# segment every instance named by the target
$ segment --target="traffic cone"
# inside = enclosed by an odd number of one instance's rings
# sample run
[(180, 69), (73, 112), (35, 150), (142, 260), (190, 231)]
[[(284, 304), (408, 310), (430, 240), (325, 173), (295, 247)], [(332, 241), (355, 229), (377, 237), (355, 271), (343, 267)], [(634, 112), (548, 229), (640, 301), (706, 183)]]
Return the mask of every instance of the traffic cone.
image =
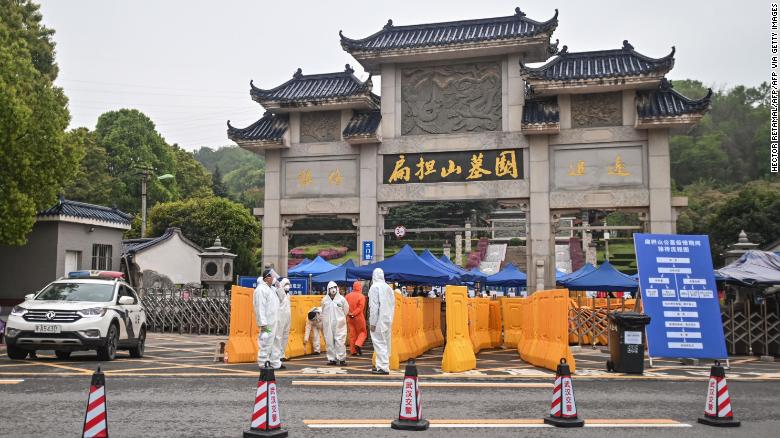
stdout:
[(563, 357), (557, 367), (550, 413), (549, 417), (544, 418), (544, 423), (559, 427), (582, 427), (584, 424), (584, 420), (578, 419), (573, 386), (570, 369)]
[(705, 405), (704, 417), (698, 418), (698, 422), (702, 424), (719, 427), (737, 427), (741, 425), (740, 421), (735, 420), (732, 411), (725, 372), (719, 361), (715, 361), (714, 365), (711, 367), (711, 371)]
[(288, 436), (288, 430), (281, 428), (281, 418), (278, 403), (278, 395), (277, 386), (275, 380), (274, 369), (270, 366), (270, 362), (266, 362), (260, 373), (250, 428), (243, 433), (243, 438), (264, 437), (282, 438)]
[(429, 426), (429, 421), (422, 418), (421, 405), (421, 393), (419, 385), (417, 368), (414, 360), (409, 360), (406, 366), (398, 419), (392, 421), (391, 428), (399, 430), (407, 430), (418, 431), (427, 430)]
[(108, 438), (107, 411), (107, 407), (105, 387), (105, 377), (98, 366), (97, 370), (92, 376), (83, 429), (83, 438), (102, 437)]

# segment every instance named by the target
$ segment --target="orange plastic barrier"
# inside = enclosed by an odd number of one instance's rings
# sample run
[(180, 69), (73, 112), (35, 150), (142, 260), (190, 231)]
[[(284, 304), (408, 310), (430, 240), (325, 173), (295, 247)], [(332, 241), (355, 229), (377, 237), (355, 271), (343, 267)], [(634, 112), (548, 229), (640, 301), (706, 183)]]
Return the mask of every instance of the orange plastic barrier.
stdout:
[[(286, 350), (286, 357), (291, 358), (305, 355), (312, 354), (313, 350), (313, 335), (310, 335), (310, 342), (304, 345), (304, 339), (306, 323), (308, 319), (308, 313), (311, 308), (320, 306), (324, 295), (295, 295), (290, 297), (291, 305), (291, 316), (290, 333)], [(320, 335), (320, 341), (321, 347), (320, 352), (326, 352), (326, 346), (324, 336)]]
[(576, 370), (574, 358), (569, 347), (568, 326), (568, 318), (569, 298), (567, 290), (537, 291), (528, 298), (524, 299), (527, 310), (521, 308), (521, 313), (525, 316), (521, 323), (520, 339), (518, 343), (518, 350), (522, 359), (532, 364), (552, 370), (556, 370), (561, 358), (565, 358), (572, 371)]
[(498, 300), (490, 300), (489, 305), (489, 331), (491, 348), (496, 348), (502, 345), (502, 324), (501, 305)]
[(225, 351), (225, 361), (229, 363), (240, 363), (257, 362), (258, 347), (257, 343), (258, 329), (254, 315), (253, 300), (254, 289), (237, 286), (232, 286), (231, 291), (231, 304), (228, 342)]
[(447, 372), (462, 372), (476, 368), (476, 359), (470, 339), (468, 326), (469, 318), (467, 291), (466, 286), (446, 286), (446, 307), (447, 341), (442, 360), (442, 371)]
[(524, 314), (522, 313), (524, 298), (502, 297), (500, 301), (504, 334), (504, 348), (517, 348), (522, 329), (521, 325), (523, 320)]

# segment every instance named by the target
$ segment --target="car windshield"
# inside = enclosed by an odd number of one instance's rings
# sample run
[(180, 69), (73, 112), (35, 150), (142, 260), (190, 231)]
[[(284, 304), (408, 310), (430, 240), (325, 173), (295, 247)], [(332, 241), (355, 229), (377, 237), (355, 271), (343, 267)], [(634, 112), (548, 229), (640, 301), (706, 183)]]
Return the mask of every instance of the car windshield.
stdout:
[(112, 300), (114, 289), (114, 284), (86, 283), (53, 283), (48, 286), (36, 296), (35, 300), (54, 301), (79, 301), (102, 302), (108, 302)]

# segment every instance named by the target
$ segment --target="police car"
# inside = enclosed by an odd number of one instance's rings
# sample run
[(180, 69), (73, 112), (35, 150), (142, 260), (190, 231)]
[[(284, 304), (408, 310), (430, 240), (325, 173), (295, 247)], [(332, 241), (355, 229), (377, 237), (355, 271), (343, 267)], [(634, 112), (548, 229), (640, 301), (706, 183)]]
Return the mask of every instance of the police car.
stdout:
[(98, 360), (109, 361), (115, 359), (118, 348), (129, 350), (130, 356), (136, 358), (143, 357), (146, 335), (146, 313), (135, 291), (122, 280), (123, 273), (111, 271), (77, 271), (48, 285), (36, 294), (27, 295), (24, 302), (12, 309), (8, 319), (5, 332), (8, 356), (12, 359), (23, 359), (31, 352), (38, 350), (54, 350), (57, 358), (68, 359), (73, 351), (96, 350)]

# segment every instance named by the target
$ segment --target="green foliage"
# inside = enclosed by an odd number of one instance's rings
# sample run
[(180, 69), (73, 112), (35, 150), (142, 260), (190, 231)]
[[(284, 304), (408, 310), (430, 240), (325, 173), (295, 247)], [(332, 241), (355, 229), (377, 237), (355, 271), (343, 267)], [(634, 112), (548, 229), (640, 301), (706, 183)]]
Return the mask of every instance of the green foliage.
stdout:
[(780, 197), (780, 181), (759, 181), (748, 183), (725, 193), (709, 187), (704, 182), (687, 187), (685, 193), (689, 199), (689, 207), (683, 212), (678, 220), (678, 232), (682, 234), (709, 234), (711, 243), (713, 256), (717, 264), (722, 262), (722, 255), (729, 245), (736, 242), (739, 232), (744, 229), (753, 243), (765, 245), (780, 237)]
[(227, 199), (212, 196), (158, 204), (149, 212), (150, 228), (150, 235), (161, 235), (169, 227), (179, 227), (186, 237), (204, 248), (212, 245), (218, 235), (221, 239), (222, 243), (238, 256), (235, 262), (235, 272), (244, 275), (257, 275), (259, 261), (255, 256), (255, 249), (260, 239), (260, 225), (245, 207)]
[(184, 199), (194, 197), (207, 197), (213, 195), (212, 188), (212, 177), (207, 171), (194, 157), (193, 153), (183, 150), (176, 143), (171, 147), (173, 152), (175, 181), (166, 181), (162, 184), (172, 185), (176, 192), (177, 198)]
[(475, 210), (478, 215), (487, 213), (494, 208), (494, 201), (474, 201), (414, 203), (392, 208), (388, 214), (386, 222), (387, 226), (403, 225), (407, 228), (430, 227), (445, 227), (449, 225), (463, 226), (466, 220), (472, 217), (472, 210)]
[(212, 180), (212, 190), (215, 196), (222, 197), (227, 197), (227, 191), (224, 185), (223, 178), (218, 165), (216, 166), (211, 176)]
[(34, 223), (36, 213), (50, 206), (55, 202), (57, 194), (72, 177), (84, 150), (64, 134), (70, 117), (67, 107), (67, 99), (61, 89), (52, 85), (58, 70), (54, 60), (54, 42), (50, 39), (54, 31), (43, 26), (38, 6), (26, 0), (0, 0), (0, 143), (2, 150), (0, 157), (0, 219), (0, 244), (23, 245)]
[[(726, 90), (719, 90), (712, 95), (711, 109), (688, 135), (673, 135), (670, 140), (671, 172), (676, 186), (681, 188), (700, 180), (709, 180), (721, 186), (769, 177), (769, 108), (768, 104), (769, 86), (765, 83), (755, 88), (739, 86)], [(701, 82), (691, 80), (675, 81), (674, 86), (677, 91), (691, 98), (698, 98), (706, 94), (706, 89)]]
[(107, 151), (96, 143), (94, 134), (85, 128), (78, 128), (66, 133), (70, 141), (84, 149), (84, 156), (78, 167), (73, 180), (63, 189), (68, 199), (108, 206), (113, 204), (112, 192), (115, 181), (108, 173), (109, 159)]
[(513, 247), (523, 246), (522, 243), (522, 239), (515, 237), (516, 238), (511, 238), (508, 243), (508, 246)]
[[(219, 196), (227, 197), (240, 203), (249, 208), (262, 206), (264, 201), (264, 157), (234, 146), (226, 146), (215, 150), (207, 147), (202, 147), (194, 153), (196, 159), (215, 175), (219, 172), (222, 183), (221, 187), (214, 186), (213, 191)], [(224, 190), (224, 195), (217, 194), (217, 190)]]

